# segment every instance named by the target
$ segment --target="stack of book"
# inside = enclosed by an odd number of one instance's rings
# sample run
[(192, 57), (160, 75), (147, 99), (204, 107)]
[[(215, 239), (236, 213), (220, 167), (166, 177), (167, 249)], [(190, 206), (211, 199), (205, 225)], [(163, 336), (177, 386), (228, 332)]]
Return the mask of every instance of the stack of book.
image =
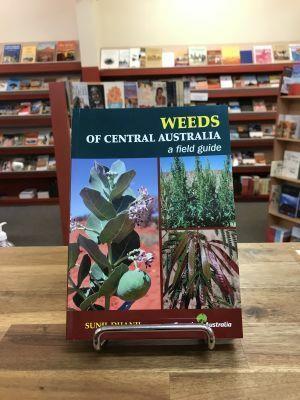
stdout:
[(61, 76), (60, 77), (54, 76), (48, 76), (44, 78), (34, 76), (25, 78), (21, 77), (6, 78), (0, 80), (0, 92), (15, 92), (20, 91), (24, 92), (29, 91), (44, 91), (49, 89), (49, 83), (53, 82), (62, 81), (80, 81), (80, 77), (75, 75), (75, 76), (71, 75), (69, 76)]
[(232, 155), (232, 165), (235, 167), (245, 165), (251, 166), (249, 165), (255, 166), (268, 165), (268, 164), (266, 160), (266, 154), (262, 152), (244, 151), (242, 152), (234, 152)]
[(286, 215), (292, 218), (300, 218), (300, 188), (296, 186), (289, 184), (283, 184), (281, 185), (272, 185), (271, 189), (270, 198), (269, 211), (274, 213), (278, 213)]
[(5, 102), (1, 103), (0, 108), (0, 116), (16, 116), (37, 115), (50, 115), (51, 109), (49, 101), (36, 101), (32, 102), (28, 101), (26, 102)]
[(285, 159), (281, 160), (272, 161), (271, 166), (271, 176), (280, 176), (293, 179), (298, 180), (300, 179), (300, 152), (294, 151), (285, 150), (284, 153), (284, 158)]
[(263, 124), (255, 123), (253, 124), (249, 123), (251, 124), (246, 124), (230, 125), (230, 136), (232, 140), (252, 138), (273, 138), (274, 136), (274, 124)]
[(268, 195), (270, 190), (270, 178), (262, 178), (258, 176), (240, 176), (240, 183), (241, 189), (239, 193), (243, 196)]
[(278, 117), (278, 121), (276, 127), (276, 136), (279, 137), (291, 139), (300, 139), (300, 115), (299, 115), (280, 114)]

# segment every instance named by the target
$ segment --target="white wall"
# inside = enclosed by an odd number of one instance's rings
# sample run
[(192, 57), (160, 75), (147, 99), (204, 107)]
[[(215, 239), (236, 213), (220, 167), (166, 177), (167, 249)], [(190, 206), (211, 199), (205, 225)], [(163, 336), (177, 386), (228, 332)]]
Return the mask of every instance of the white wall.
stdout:
[(78, 39), (76, 19), (76, 0), (0, 0), (0, 42), (17, 42), (53, 40), (59, 40)]

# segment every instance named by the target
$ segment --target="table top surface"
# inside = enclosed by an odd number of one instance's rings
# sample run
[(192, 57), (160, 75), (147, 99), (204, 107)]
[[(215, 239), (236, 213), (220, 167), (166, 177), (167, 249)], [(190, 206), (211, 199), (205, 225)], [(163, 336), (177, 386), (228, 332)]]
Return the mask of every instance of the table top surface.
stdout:
[(24, 399), (61, 399), (142, 400), (146, 399), (199, 400), (225, 399), (237, 400), (250, 399), (295, 400), (300, 398), (300, 253), (300, 243), (282, 244), (239, 244), (239, 254), (244, 333), (244, 339), (218, 344), (212, 353), (192, 341), (176, 342), (115, 343), (99, 354), (94, 352), (90, 342), (65, 342), (66, 266), (67, 253), (65, 247), (36, 247), (0, 249), (0, 399), (6, 400), (15, 399), (19, 394)]

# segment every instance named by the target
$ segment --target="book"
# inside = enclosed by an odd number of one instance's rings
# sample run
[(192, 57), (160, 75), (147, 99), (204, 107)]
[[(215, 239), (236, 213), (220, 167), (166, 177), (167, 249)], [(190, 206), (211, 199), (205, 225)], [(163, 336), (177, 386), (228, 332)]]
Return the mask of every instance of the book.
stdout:
[(37, 198), (40, 199), (46, 199), (50, 198), (50, 196), (49, 191), (43, 190), (44, 191), (40, 190), (37, 193)]
[(90, 106), (89, 99), (88, 85), (84, 82), (72, 82), (71, 85), (71, 107), (74, 108), (86, 108)]
[(151, 81), (139, 81), (138, 84), (138, 105), (141, 109), (142, 108), (154, 107), (155, 103), (155, 96), (153, 88), (153, 82)]
[(117, 49), (101, 49), (101, 62), (100, 64), (102, 69), (118, 68), (119, 66), (119, 50)]
[(36, 61), (36, 45), (23, 45), (22, 47), (21, 58), (21, 62), (24, 63), (32, 63)]
[(259, 87), (266, 87), (270, 86), (270, 79), (269, 75), (265, 74), (259, 74), (258, 76), (257, 74), (256, 80), (257, 78), (257, 83)]
[(37, 191), (34, 187), (33, 189), (26, 189), (22, 190), (19, 194), (19, 198), (22, 199), (31, 199), (36, 197)]
[(227, 108), (223, 106), (199, 107), (186, 107), (108, 110), (90, 109), (74, 110), (72, 128), (71, 216), (68, 273), (69, 292), (67, 302), (67, 340), (91, 340), (97, 327), (103, 325), (119, 325), (129, 323), (140, 324), (207, 323), (213, 330), (217, 339), (242, 337), (241, 307), (236, 232)]
[(7, 80), (0, 80), (0, 92), (8, 91), (7, 90)]
[(253, 111), (256, 112), (265, 112), (267, 111), (265, 101), (260, 99), (255, 99), (257, 100), (253, 100)]
[(24, 136), (24, 145), (27, 146), (34, 146), (38, 144), (38, 139), (39, 133), (34, 131), (30, 132), (26, 132)]
[(174, 67), (175, 65), (175, 59), (174, 52), (172, 51), (164, 51), (163, 49), (162, 56), (162, 67)]
[(250, 74), (246, 75), (242, 75), (241, 78), (241, 85), (242, 87), (246, 87), (257, 86), (257, 80), (256, 75)]
[(148, 68), (158, 68), (162, 66), (162, 48), (153, 47), (147, 47), (146, 50), (146, 65), (144, 65)]
[(219, 89), (221, 87), (220, 84), (220, 79), (217, 77), (208, 77), (207, 79), (207, 83), (208, 89)]
[(269, 227), (267, 233), (267, 242), (277, 242), (281, 243), (284, 242), (288, 242), (290, 238), (291, 232), (291, 230), (280, 226), (273, 225)]
[(293, 226), (291, 231), (291, 235), (290, 240), (292, 242), (300, 242), (300, 227), (296, 226)]
[(124, 108), (125, 104), (124, 97), (124, 83), (122, 82), (105, 82), (104, 84), (105, 106), (107, 108)]
[(276, 214), (279, 210), (279, 206), (281, 193), (281, 185), (272, 184), (271, 188), (269, 202), (269, 211), (272, 212), (276, 212)]
[(253, 47), (254, 58), (254, 62), (257, 64), (265, 64), (272, 63), (273, 61), (273, 53), (272, 46), (270, 45), (258, 45)]
[(289, 46), (285, 44), (274, 44), (273, 46), (273, 50), (274, 62), (286, 62), (290, 60), (290, 57)]
[(37, 158), (36, 170), (39, 171), (46, 171), (48, 169), (49, 155), (39, 155)]
[(233, 88), (233, 83), (231, 75), (221, 75), (220, 78), (220, 84), (221, 88)]
[(167, 105), (168, 107), (172, 107), (177, 106), (177, 99), (176, 86), (176, 82), (174, 81), (168, 81), (166, 82), (167, 96)]
[(39, 132), (38, 135), (37, 145), (40, 146), (46, 146), (50, 145), (50, 132), (48, 132), (42, 131), (44, 132)]
[(141, 68), (145, 68), (146, 66), (146, 49), (145, 47), (141, 47), (140, 50), (140, 56), (139, 60), (140, 62), (140, 66)]
[(137, 86), (137, 82), (124, 81), (124, 92), (125, 104), (125, 108), (137, 108), (138, 106)]
[(217, 49), (213, 50), (207, 50), (207, 62), (209, 65), (220, 64), (222, 63), (222, 54), (220, 49)]
[(30, 114), (42, 114), (43, 110), (43, 102), (41, 101), (34, 101), (36, 102), (32, 102), (31, 105)]
[(20, 107), (18, 113), (18, 115), (23, 116), (31, 114), (31, 108), (32, 104), (29, 102), (22, 102), (21, 104), (20, 102)]
[(77, 57), (76, 55), (77, 51), (77, 43), (78, 42), (69, 40), (70, 41), (58, 41), (56, 44), (56, 61), (75, 61)]
[(225, 64), (240, 64), (240, 50), (238, 46), (224, 46), (221, 48), (222, 58), (222, 63)]
[(167, 95), (166, 82), (160, 81), (153, 81), (153, 87), (154, 99), (154, 103), (155, 107), (166, 107), (167, 105)]
[(37, 44), (36, 55), (36, 61), (39, 62), (53, 62), (55, 59), (55, 52), (56, 42), (50, 41), (48, 42), (41, 42)]
[(20, 88), (20, 80), (18, 79), (9, 79), (7, 82), (7, 91), (18, 91)]
[(293, 61), (299, 62), (300, 60), (300, 44), (291, 44), (289, 45), (290, 59)]
[(271, 166), (270, 175), (271, 177), (282, 176), (283, 165), (283, 161), (281, 160), (275, 160), (271, 162)]
[(129, 68), (130, 66), (130, 50), (128, 49), (120, 49), (119, 54), (119, 68)]
[(105, 108), (105, 104), (104, 91), (103, 84), (88, 84), (88, 90), (89, 104), (90, 108)]
[(194, 47), (194, 46), (188, 48), (189, 58), (189, 65), (192, 66), (198, 65), (202, 65), (207, 63), (207, 51), (206, 47), (202, 46), (203, 47)]
[(282, 184), (281, 192), (279, 204), (279, 213), (287, 215), (293, 218), (295, 218), (300, 217), (299, 200), (300, 202), (300, 188), (298, 187), (286, 184)]
[(251, 49), (247, 49), (243, 50), (240, 50), (240, 60), (241, 64), (249, 64), (253, 63), (253, 53)]
[(294, 151), (285, 150), (284, 153), (283, 165), (282, 170), (282, 175), (293, 179), (300, 179), (300, 152)]
[(129, 58), (130, 56), (129, 64), (130, 68), (139, 68), (140, 66), (140, 48), (130, 48), (129, 51)]
[(182, 47), (178, 47), (174, 49), (175, 66), (188, 66), (189, 64), (189, 55), (188, 48)]
[(3, 58), (2, 63), (6, 64), (13, 63), (17, 63), (20, 61), (21, 45), (22, 44), (5, 44), (3, 50)]

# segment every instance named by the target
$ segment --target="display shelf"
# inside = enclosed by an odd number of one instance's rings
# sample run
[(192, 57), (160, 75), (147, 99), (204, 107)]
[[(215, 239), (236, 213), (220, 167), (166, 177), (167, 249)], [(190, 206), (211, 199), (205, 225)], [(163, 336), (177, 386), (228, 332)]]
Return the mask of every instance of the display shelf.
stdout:
[(56, 177), (56, 171), (22, 171), (18, 172), (0, 172), (0, 179), (18, 179), (37, 178), (52, 178)]
[(300, 185), (300, 181), (299, 179), (295, 179), (288, 177), (276, 175), (274, 176), (272, 176), (272, 178), (283, 181), (285, 181), (296, 184)]
[(232, 169), (233, 173), (251, 173), (255, 174), (262, 173), (269, 173), (270, 171), (270, 165), (243, 165), (245, 166), (241, 166), (233, 167)]
[(283, 138), (278, 137), (276, 137), (276, 140), (280, 142), (289, 142), (297, 144), (300, 144), (300, 139)]
[(269, 195), (235, 195), (234, 197), (236, 202), (268, 202), (269, 198)]
[(292, 100), (298, 100), (300, 99), (300, 95), (282, 95), (281, 94), (280, 99), (285, 100), (283, 99)]
[(214, 89), (192, 90), (191, 93), (208, 93), (208, 98), (230, 98), (259, 97), (267, 97), (271, 96), (276, 97), (278, 93), (278, 88), (263, 88), (257, 87), (255, 88), (238, 88), (224, 89), (226, 88)]
[(270, 111), (266, 112), (245, 112), (229, 113), (229, 121), (256, 121), (271, 120), (275, 121), (277, 116), (277, 112), (275, 111)]
[(50, 154), (54, 154), (54, 146), (11, 146), (9, 147), (0, 147), (0, 155), (37, 155)]
[(59, 203), (59, 199), (56, 197), (44, 199), (32, 198), (34, 199), (21, 199), (18, 197), (10, 196), (6, 196), (4, 197), (0, 197), (0, 206), (5, 206), (22, 205), (55, 205)]
[(274, 63), (270, 64), (247, 64), (225, 65), (220, 64), (216, 65), (190, 66), (163, 68), (136, 68), (102, 69), (99, 71), (101, 79), (124, 79), (132, 77), (150, 77), (173, 76), (181, 76), (205, 74), (232, 74), (255, 73), (278, 72), (283, 72), (284, 67), (292, 65), (292, 63)]
[(244, 138), (246, 139), (241, 139), (231, 140), (231, 148), (238, 148), (267, 147), (273, 147), (274, 139), (272, 138), (263, 139), (261, 138)]
[(81, 61), (70, 61), (68, 62), (58, 62), (38, 63), (40, 62), (32, 63), (27, 63), (5, 64), (0, 64), (0, 75), (11, 75), (34, 74), (51, 74), (74, 73), (81, 74)]
[(274, 217), (282, 219), (293, 223), (294, 224), (300, 224), (300, 218), (294, 218), (284, 214), (282, 214), (278, 212), (271, 210), (269, 210), (269, 214), (273, 216)]
[(31, 126), (32, 127), (50, 127), (51, 125), (51, 116), (49, 115), (31, 115), (21, 116), (17, 115), (13, 116), (9, 115), (11, 116), (0, 116), (0, 128), (5, 127), (27, 127)]
[(49, 91), (47, 90), (39, 90), (33, 91), (27, 90), (23, 90), (21, 91), (1, 92), (0, 93), (0, 101), (15, 101), (34, 100), (38, 100), (49, 99)]

